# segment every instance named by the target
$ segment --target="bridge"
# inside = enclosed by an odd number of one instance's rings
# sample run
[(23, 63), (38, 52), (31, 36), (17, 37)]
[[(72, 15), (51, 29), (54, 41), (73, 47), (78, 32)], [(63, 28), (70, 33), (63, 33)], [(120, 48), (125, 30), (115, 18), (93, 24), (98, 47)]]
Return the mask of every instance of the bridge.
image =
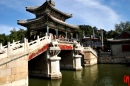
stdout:
[(38, 35), (37, 38), (37, 39), (33, 41), (29, 42), (28, 41), (25, 37), (24, 40), (25, 41), (20, 41), (14, 42), (13, 40), (13, 43), (8, 42), (8, 45), (4, 46), (0, 43), (0, 86), (28, 86), (28, 75), (30, 76), (39, 77), (43, 77), (53, 79), (57, 79), (62, 78), (62, 73), (61, 75), (60, 69), (77, 70), (82, 70), (81, 61), (82, 55), (78, 55), (82, 52), (84, 56), (85, 54), (85, 52), (90, 50), (87, 50), (80, 45), (76, 40), (66, 40), (54, 39), (52, 38), (52, 34), (48, 35), (50, 36), (47, 35), (41, 38), (40, 39)]

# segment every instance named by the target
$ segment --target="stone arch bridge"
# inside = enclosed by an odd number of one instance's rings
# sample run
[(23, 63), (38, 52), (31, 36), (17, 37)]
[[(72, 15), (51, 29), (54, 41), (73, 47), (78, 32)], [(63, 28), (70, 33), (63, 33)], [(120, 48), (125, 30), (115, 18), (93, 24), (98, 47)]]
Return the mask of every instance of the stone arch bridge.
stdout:
[(28, 41), (25, 37), (24, 40), (24, 42), (17, 41), (12, 43), (8, 42), (8, 45), (4, 46), (3, 47), (1, 43), (0, 46), (0, 86), (28, 86), (28, 75), (38, 77), (44, 77), (54, 79), (58, 79), (62, 77), (62, 75), (60, 71), (60, 69), (61, 69), (82, 70), (81, 61), (81, 57), (83, 56), (78, 54), (83, 50), (81, 49), (83, 49), (77, 41), (73, 40), (74, 41), (68, 40), (66, 40), (52, 39), (52, 35), (48, 36), (46, 35), (45, 37), (39, 38), (39, 35), (36, 40), (29, 42)]

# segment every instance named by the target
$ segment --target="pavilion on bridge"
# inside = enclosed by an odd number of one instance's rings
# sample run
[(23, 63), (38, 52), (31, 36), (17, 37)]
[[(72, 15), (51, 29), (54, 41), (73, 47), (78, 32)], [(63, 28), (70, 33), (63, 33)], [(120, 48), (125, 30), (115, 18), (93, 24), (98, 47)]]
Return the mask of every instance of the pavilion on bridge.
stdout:
[(26, 27), (27, 27), (28, 33), (28, 39), (31, 40), (35, 39), (37, 36), (38, 34), (41, 37), (45, 35), (46, 32), (49, 36), (49, 33), (53, 33), (54, 34), (56, 38), (61, 37), (61, 36), (67, 39), (68, 38), (78, 37), (78, 35), (74, 32), (76, 31), (80, 28), (76, 25), (67, 24), (65, 21), (67, 21), (65, 20), (72, 17), (72, 14), (62, 12), (59, 10), (55, 8), (55, 2), (52, 0), (45, 0), (47, 1), (40, 6), (32, 6), (26, 7), (26, 11), (27, 11), (34, 14), (37, 17), (33, 19), (23, 20), (18, 20), (18, 24), (23, 26)]

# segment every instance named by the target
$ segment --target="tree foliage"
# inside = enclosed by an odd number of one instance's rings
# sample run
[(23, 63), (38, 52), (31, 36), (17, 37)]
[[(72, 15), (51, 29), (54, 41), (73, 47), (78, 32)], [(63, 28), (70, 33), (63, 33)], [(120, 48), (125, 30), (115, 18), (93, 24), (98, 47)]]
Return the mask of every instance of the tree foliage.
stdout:
[(18, 32), (15, 28), (9, 32), (11, 32), (11, 34), (10, 35), (0, 34), (0, 43), (2, 43), (4, 45), (8, 44), (6, 43), (9, 42), (13, 42), (13, 40), (17, 41), (21, 40), (25, 37), (27, 37), (27, 31), (23, 29), (18, 30)]
[[(21, 29), (18, 30), (18, 32), (15, 28), (9, 32), (11, 32), (11, 34), (10, 35), (2, 34), (0, 34), (0, 43), (2, 43), (4, 45), (8, 44), (6, 43), (8, 42), (12, 42), (14, 39), (16, 41), (21, 40), (25, 37), (27, 37), (27, 30)], [(127, 31), (125, 30), (130, 31), (130, 22), (126, 21), (127, 22), (120, 22), (120, 24), (115, 24), (115, 30), (105, 31), (104, 29), (103, 33), (104, 37), (104, 41), (106, 41), (107, 38), (114, 38), (119, 35), (122, 31)], [(83, 34), (85, 34), (85, 36), (89, 36), (93, 35), (93, 31), (96, 37), (98, 36), (102, 36), (101, 35), (98, 31), (98, 28), (97, 27), (93, 27), (89, 25), (79, 25), (79, 27), (80, 29), (75, 31), (74, 33), (78, 33), (80, 38), (82, 38)]]
[(118, 36), (119, 33), (117, 31), (111, 30), (107, 32), (107, 38), (116, 38), (114, 37)]
[(0, 34), (0, 43), (5, 44), (6, 44), (7, 40), (6, 41), (7, 38), (5, 34)]
[(130, 31), (130, 22), (129, 21), (123, 22), (121, 21), (119, 24), (115, 24), (115, 29), (113, 30), (108, 31), (107, 34), (107, 38), (115, 38), (116, 37), (124, 31)]
[(121, 20), (120, 24), (115, 24), (115, 30), (117, 33), (121, 33), (123, 31), (127, 31), (125, 30), (130, 31), (130, 22), (126, 21), (127, 22), (122, 22)]
[(84, 33), (85, 36), (91, 36), (93, 34), (93, 30), (96, 37), (97, 36), (99, 35), (98, 30), (98, 28), (97, 27), (93, 27), (89, 25), (79, 25), (80, 29), (80, 35), (81, 37)]

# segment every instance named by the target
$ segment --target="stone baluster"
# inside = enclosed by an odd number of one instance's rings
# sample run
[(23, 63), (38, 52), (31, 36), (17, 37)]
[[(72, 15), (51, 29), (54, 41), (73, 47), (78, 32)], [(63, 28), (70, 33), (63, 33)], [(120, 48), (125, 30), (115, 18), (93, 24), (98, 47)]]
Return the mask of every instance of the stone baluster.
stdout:
[(12, 53), (12, 45), (11, 47), (10, 42), (8, 42), (7, 54), (7, 56), (10, 56)]
[(39, 36), (37, 36), (37, 40), (38, 46), (40, 45), (40, 41)]
[(0, 43), (0, 50), (4, 49), (3, 48), (2, 43)]
[(49, 34), (51, 35), (49, 37), (50, 43), (53, 38), (53, 34)]
[(45, 39), (48, 39), (48, 34), (46, 32)]
[(48, 33), (46, 33), (45, 36), (48, 36)]
[(15, 41), (13, 39), (12, 47), (15, 47)]
[(48, 43), (50, 43), (52, 38), (52, 34), (50, 32), (49, 36), (46, 35), (45, 37)]
[(28, 41), (25, 37), (24, 40), (24, 52), (28, 51)]

